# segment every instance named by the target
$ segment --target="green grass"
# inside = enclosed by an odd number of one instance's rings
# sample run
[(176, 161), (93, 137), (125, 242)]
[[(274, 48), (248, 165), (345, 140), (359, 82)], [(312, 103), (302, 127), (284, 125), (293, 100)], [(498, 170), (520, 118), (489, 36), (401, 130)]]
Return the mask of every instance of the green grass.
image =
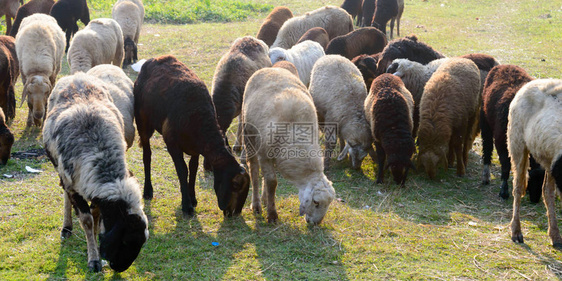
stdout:
[[(150, 219), (150, 237), (131, 269), (119, 274), (105, 266), (102, 273), (88, 273), (84, 234), (75, 219), (75, 234), (64, 242), (59, 239), (62, 222), (62, 192), (54, 168), (45, 158), (25, 160), (11, 159), (6, 167), (0, 168), (0, 280), (19, 279), (49, 279), (218, 280), (363, 280), (404, 279), (486, 280), (561, 279), (562, 253), (552, 248), (547, 233), (547, 221), (543, 204), (532, 205), (525, 197), (521, 212), (525, 245), (511, 243), (509, 226), (512, 200), (504, 201), (498, 198), (499, 184), (499, 167), (496, 159), (491, 186), (479, 185), (481, 147), (478, 140), (471, 153), (466, 178), (457, 178), (452, 169), (439, 171), (439, 180), (431, 181), (422, 173), (411, 173), (404, 189), (391, 184), (375, 185), (373, 169), (377, 166), (367, 157), (360, 172), (350, 170), (348, 161), (336, 163), (325, 172), (336, 188), (338, 200), (333, 202), (323, 224), (309, 227), (298, 214), (297, 189), (281, 178), (277, 192), (279, 224), (268, 224), (265, 218), (251, 214), (249, 197), (240, 218), (224, 219), (218, 207), (212, 186), (213, 176), (199, 168), (196, 191), (199, 204), (196, 218), (184, 219), (181, 215), (178, 182), (173, 164), (160, 135), (152, 139), (154, 200), (145, 204), (145, 211)], [(420, 39), (449, 56), (478, 52), (491, 54), (502, 62), (521, 65), (533, 76), (560, 78), (559, 39), (562, 35), (562, 1), (504, 0), (491, 1), (457, 0), (435, 1), (407, 0), (400, 35), (417, 34)], [(223, 23), (201, 23), (186, 25), (144, 24), (140, 40), (139, 59), (172, 53), (191, 68), (210, 86), (216, 63), (235, 38), (255, 34), (267, 12), (262, 12), (243, 21)], [(24, 104), (11, 125), (17, 141), (12, 151), (19, 152), (42, 146), (39, 129), (24, 129), (27, 109)], [(340, 4), (335, 1), (268, 1), (258, 3), (288, 6), (298, 15), (326, 4)], [(136, 146), (127, 152), (129, 166), (141, 183), (143, 178), (142, 150)], [(39, 174), (25, 173), (25, 165), (44, 170)], [(111, 13), (95, 10), (93, 18)], [(69, 73), (65, 60), (61, 77)], [(18, 81), (17, 93), (19, 102), (22, 86)], [(133, 80), (137, 76), (132, 70), (126, 70)], [(2, 174), (15, 175), (14, 179), (3, 178)]]

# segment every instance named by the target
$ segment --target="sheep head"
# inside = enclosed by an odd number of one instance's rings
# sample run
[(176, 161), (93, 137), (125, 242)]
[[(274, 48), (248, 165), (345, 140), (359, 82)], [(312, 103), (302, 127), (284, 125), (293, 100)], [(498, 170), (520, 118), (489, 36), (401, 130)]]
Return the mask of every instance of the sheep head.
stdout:
[(447, 157), (446, 159), (447, 147), (442, 145), (435, 150), (427, 150), (423, 151), (420, 145), (420, 152), (418, 158), (418, 166), (423, 168), (428, 175), (431, 180), (435, 180), (436, 178), (437, 170), (440, 165), (447, 167)]
[[(4, 127), (0, 128), (0, 161), (0, 165), (6, 165), (6, 164), (10, 157), (11, 152), (11, 148), (14, 142), (14, 137), (13, 135), (8, 128), (4, 126)], [(1, 108), (0, 110), (0, 114), (2, 112)], [(0, 125), (0, 127), (2, 126), (3, 122)]]
[(137, 60), (137, 47), (135, 43), (131, 38), (127, 37), (124, 41), (124, 55), (125, 53), (123, 64), (123, 68), (127, 67), (126, 66), (131, 64)]
[(363, 146), (359, 144), (355, 145), (346, 144), (344, 148), (338, 157), (338, 161), (342, 161), (349, 152), (352, 168), (356, 170), (360, 170), (363, 159), (367, 156), (369, 148), (367, 147), (363, 147)]
[(245, 202), (249, 191), (250, 181), (249, 175), (243, 167), (237, 163), (235, 165), (222, 169), (214, 167), (213, 171), (215, 180), (214, 181), (214, 188), (217, 196), (219, 207), (223, 212), (224, 216), (229, 217), (233, 215), (238, 215), (240, 214)]
[(414, 65), (415, 62), (413, 62), (407, 59), (395, 59), (391, 63), (386, 70), (386, 73), (390, 73), (401, 78), (402, 78), (411, 70)]
[(274, 64), (277, 62), (282, 61), (286, 61), (287, 59), (287, 57), (286, 50), (282, 48), (278, 47), (274, 47), (269, 50), (269, 56), (272, 64)]
[(27, 98), (28, 107), (32, 114), (34, 124), (37, 126), (42, 126), (43, 121), (45, 117), (45, 113), (47, 104), (47, 101), (52, 89), (52, 86), (49, 78), (45, 76), (37, 75), (35, 76), (29, 77), (24, 85), (22, 96), (22, 103)]
[(323, 219), (327, 212), (329, 206), (335, 197), (335, 191), (331, 183), (323, 173), (320, 178), (315, 179), (311, 181), (303, 188), (299, 188), (299, 199), (300, 203), (299, 212), (301, 216), (305, 215), (306, 222), (312, 224), (319, 224)]

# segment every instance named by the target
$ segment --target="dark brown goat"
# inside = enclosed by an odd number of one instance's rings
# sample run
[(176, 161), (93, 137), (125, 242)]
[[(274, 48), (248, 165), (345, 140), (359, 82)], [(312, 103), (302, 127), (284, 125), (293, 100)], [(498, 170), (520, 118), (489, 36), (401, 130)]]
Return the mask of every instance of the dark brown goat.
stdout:
[(375, 79), (365, 105), (366, 116), (369, 116), (371, 128), (377, 155), (378, 164), (377, 183), (383, 183), (384, 179), (384, 171), (389, 168), (396, 184), (404, 185), (407, 175), (409, 169), (414, 167), (411, 158), (415, 150), (414, 139), (412, 135), (413, 123), (412, 119), (413, 109), (413, 99), (410, 93), (406, 90), (404, 85), (400, 78), (391, 74), (383, 74)]
[(361, 27), (370, 26), (373, 19), (374, 14), (376, 5), (376, 0), (363, 0), (362, 7), (362, 15), (360, 25)]
[(323, 48), (325, 51), (327, 46), (330, 41), (329, 36), (325, 29), (321, 27), (315, 27), (310, 29), (305, 33), (304, 33), (295, 45), (307, 40), (318, 42)]
[(389, 20), (397, 17), (398, 13), (398, 5), (397, 0), (377, 0), (376, 3), (374, 15), (371, 26), (378, 28), (380, 30), (386, 35), (386, 26)]
[(389, 43), (382, 52), (380, 59), (377, 66), (377, 76), (385, 72), (395, 58), (404, 58), (424, 64), (426, 64), (436, 59), (444, 58), (445, 56), (428, 45), (418, 40), (417, 36), (413, 35), (410, 35), (403, 38), (396, 39), (389, 42)]
[(19, 64), (15, 48), (15, 39), (10, 36), (0, 36), (0, 107), (4, 110), (5, 114), (8, 119), (14, 119), (16, 112), (16, 104), (14, 88), (19, 75)]
[(14, 137), (9, 129), (6, 124), (6, 119), (2, 108), (0, 108), (0, 165), (5, 165), (9, 159), (11, 154), (11, 148), (14, 142)]
[(372, 55), (363, 54), (356, 57), (351, 60), (358, 68), (362, 74), (362, 75), (367, 87), (367, 90), (370, 91), (371, 84), (376, 77), (376, 72), (377, 64), (379, 60), (381, 54), (380, 52)]
[[(491, 159), (494, 143), (501, 165), (501, 186), (499, 196), (504, 199), (509, 198), (508, 187), (508, 182), (511, 165), (507, 144), (507, 131), (509, 107), (512, 101), (519, 89), (534, 79), (527, 74), (525, 70), (515, 65), (502, 65), (492, 68), (486, 79), (484, 89), (482, 96), (483, 100), (483, 105), (480, 112), (481, 116), (480, 125), (483, 144), (483, 156), (482, 156), (484, 167), (482, 174), (482, 184), (490, 184), (490, 169)], [(528, 187), (530, 198), (532, 202), (536, 203), (541, 199), (542, 179), (544, 176), (544, 172), (531, 156), (531, 169)]]
[(23, 5), (19, 8), (15, 17), (13, 25), (9, 35), (13, 37), (17, 35), (21, 22), (24, 18), (28, 16), (36, 13), (40, 13), (49, 14), (51, 9), (54, 4), (54, 0), (32, 0), (27, 3)]
[[(151, 167), (151, 159), (150, 138), (155, 130), (162, 134), (168, 151), (174, 162), (180, 183), (182, 196), (182, 210), (184, 214), (189, 216), (193, 215), (197, 202), (195, 195), (195, 184), (199, 161), (199, 155), (203, 155), (213, 167), (214, 179), (214, 187), (218, 200), (218, 204), (225, 216), (237, 215), (241, 212), (249, 190), (249, 175), (230, 153), (217, 123), (214, 107), (206, 86), (194, 73), (173, 56), (163, 56), (146, 61), (142, 67), (134, 86), (134, 106), (135, 118), (142, 148), (145, 174), (145, 184), (143, 197), (150, 200), (153, 196), (153, 190), (150, 173)], [(192, 156), (189, 162), (189, 171), (184, 160), (184, 152)]]
[(362, 0), (344, 0), (344, 1), (340, 7), (345, 10), (351, 15), (354, 20), (357, 18), (357, 25), (360, 25), (360, 20), (362, 16)]
[(332, 39), (326, 48), (326, 54), (338, 54), (351, 60), (355, 57), (362, 54), (373, 54), (381, 52), (384, 49), (388, 42), (386, 36), (379, 30), (373, 27), (365, 27), (352, 31), (345, 35), (338, 36)]
[(285, 21), (286, 21), (294, 16), (288, 7), (280, 6), (273, 9), (262, 24), (256, 36), (259, 39), (265, 42), (268, 46), (272, 45), (276, 38), (279, 30)]
[(56, 19), (58, 24), (65, 33), (66, 31), (66, 48), (65, 52), (68, 51), (70, 44), (70, 39), (78, 30), (77, 20), (80, 20), (84, 25), (88, 25), (90, 20), (89, 9), (86, 0), (59, 0), (51, 7), (50, 15)]

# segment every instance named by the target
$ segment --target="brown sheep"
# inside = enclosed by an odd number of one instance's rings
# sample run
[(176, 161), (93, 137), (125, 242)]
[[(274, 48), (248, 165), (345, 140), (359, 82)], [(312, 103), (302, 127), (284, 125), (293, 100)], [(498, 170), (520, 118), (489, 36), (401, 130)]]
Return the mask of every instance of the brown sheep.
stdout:
[(12, 27), (12, 19), (16, 17), (17, 11), (20, 6), (20, 3), (23, 4), (23, 0), (2, 0), (4, 1), (0, 1), (0, 17), (4, 16), (5, 14), (6, 28), (6, 34), (7, 36), (10, 32)]
[(324, 50), (325, 50), (327, 46), (330, 41), (328, 34), (324, 28), (320, 27), (315, 27), (310, 29), (304, 34), (301, 37), (295, 45), (296, 45), (304, 41), (309, 40), (317, 42), (321, 45)]
[(376, 73), (377, 64), (379, 60), (381, 54), (380, 52), (375, 54), (370, 55), (364, 54), (357, 56), (351, 60), (359, 69), (367, 86), (367, 90), (369, 91), (373, 80), (377, 77), (375, 73)]
[(496, 66), (500, 64), (495, 58), (491, 56), (486, 54), (476, 53), (471, 54), (464, 55), (459, 58), (464, 58), (472, 60), (477, 66), (480, 72), (481, 78), (481, 87), (480, 92), (482, 93), (484, 86), (486, 78), (491, 69)]
[(359, 55), (364, 54), (374, 54), (382, 51), (388, 43), (386, 36), (379, 30), (373, 27), (365, 27), (353, 31), (345, 35), (342, 35), (332, 39), (326, 48), (326, 54), (338, 54), (347, 58), (350, 60)]
[(4, 111), (8, 119), (12, 119), (15, 118), (16, 110), (16, 104), (14, 88), (19, 75), (19, 62), (17, 57), (14, 38), (10, 36), (0, 36), (0, 106)]
[(363, 0), (362, 7), (362, 13), (360, 25), (361, 27), (370, 26), (373, 19), (375, 9), (376, 5), (376, 0)]
[(283, 61), (279, 61), (275, 63), (272, 67), (282, 68), (287, 70), (292, 73), (298, 77), (299, 77), (297, 68), (296, 68), (294, 64), (288, 61), (284, 60)]
[(389, 42), (382, 52), (380, 59), (377, 65), (377, 76), (386, 72), (387, 68), (390, 66), (394, 59), (401, 58), (406, 58), (410, 60), (425, 64), (437, 59), (444, 58), (445, 56), (428, 45), (418, 40), (417, 36), (412, 35), (402, 38), (396, 39)]
[[(150, 173), (151, 161), (150, 138), (156, 130), (162, 135), (168, 151), (174, 162), (180, 183), (182, 198), (182, 212), (189, 217), (194, 214), (197, 203), (195, 195), (195, 184), (199, 161), (199, 155), (203, 155), (213, 167), (214, 185), (219, 207), (225, 216), (240, 214), (249, 191), (250, 178), (248, 174), (230, 153), (216, 119), (215, 108), (204, 82), (198, 78), (196, 74), (173, 56), (169, 55), (151, 59), (144, 63), (134, 86), (134, 105), (135, 119), (143, 152), (143, 157), (145, 176), (144, 199), (150, 199), (154, 196)], [(189, 163), (189, 171), (184, 160), (184, 153), (191, 155)]]
[(14, 142), (14, 137), (10, 130), (6, 124), (6, 119), (4, 114), (2, 108), (0, 108), (0, 165), (6, 165), (6, 164), (10, 157), (11, 152), (11, 148)]
[(372, 26), (379, 29), (386, 35), (386, 25), (388, 22), (390, 20), (397, 17), (398, 13), (398, 5), (397, 0), (377, 0), (376, 3), (374, 15), (371, 25)]
[(263, 22), (256, 36), (259, 39), (265, 42), (268, 46), (272, 45), (276, 38), (279, 30), (285, 21), (286, 21), (294, 16), (288, 7), (280, 6), (273, 9)]
[(357, 18), (357, 25), (360, 25), (360, 21), (362, 13), (362, 0), (344, 0), (344, 1), (340, 7), (345, 10), (351, 15), (354, 20)]
[(9, 34), (10, 36), (15, 37), (17, 34), (22, 20), (26, 17), (33, 14), (38, 13), (49, 14), (51, 9), (54, 4), (54, 0), (32, 0), (27, 3), (21, 6), (17, 11), (14, 22)]
[(444, 62), (437, 70), (425, 85), (424, 91), (420, 104), (420, 121), (418, 133), (418, 143), (419, 147), (418, 166), (424, 168), (430, 178), (435, 180), (438, 166), (442, 164), (446, 167), (453, 164), (456, 156), (457, 164), (457, 175), (462, 177), (465, 173), (465, 168), (468, 161), (468, 153), (477, 134), (479, 100), (480, 77), (477, 66), (471, 60), (459, 58), (453, 58)]

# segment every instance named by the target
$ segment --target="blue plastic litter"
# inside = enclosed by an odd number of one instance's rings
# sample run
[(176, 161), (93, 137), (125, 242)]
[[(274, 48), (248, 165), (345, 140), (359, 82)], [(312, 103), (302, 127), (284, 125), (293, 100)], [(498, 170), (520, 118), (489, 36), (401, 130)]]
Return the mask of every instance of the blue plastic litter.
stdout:
[(214, 246), (219, 246), (219, 242), (212, 242), (211, 244)]

